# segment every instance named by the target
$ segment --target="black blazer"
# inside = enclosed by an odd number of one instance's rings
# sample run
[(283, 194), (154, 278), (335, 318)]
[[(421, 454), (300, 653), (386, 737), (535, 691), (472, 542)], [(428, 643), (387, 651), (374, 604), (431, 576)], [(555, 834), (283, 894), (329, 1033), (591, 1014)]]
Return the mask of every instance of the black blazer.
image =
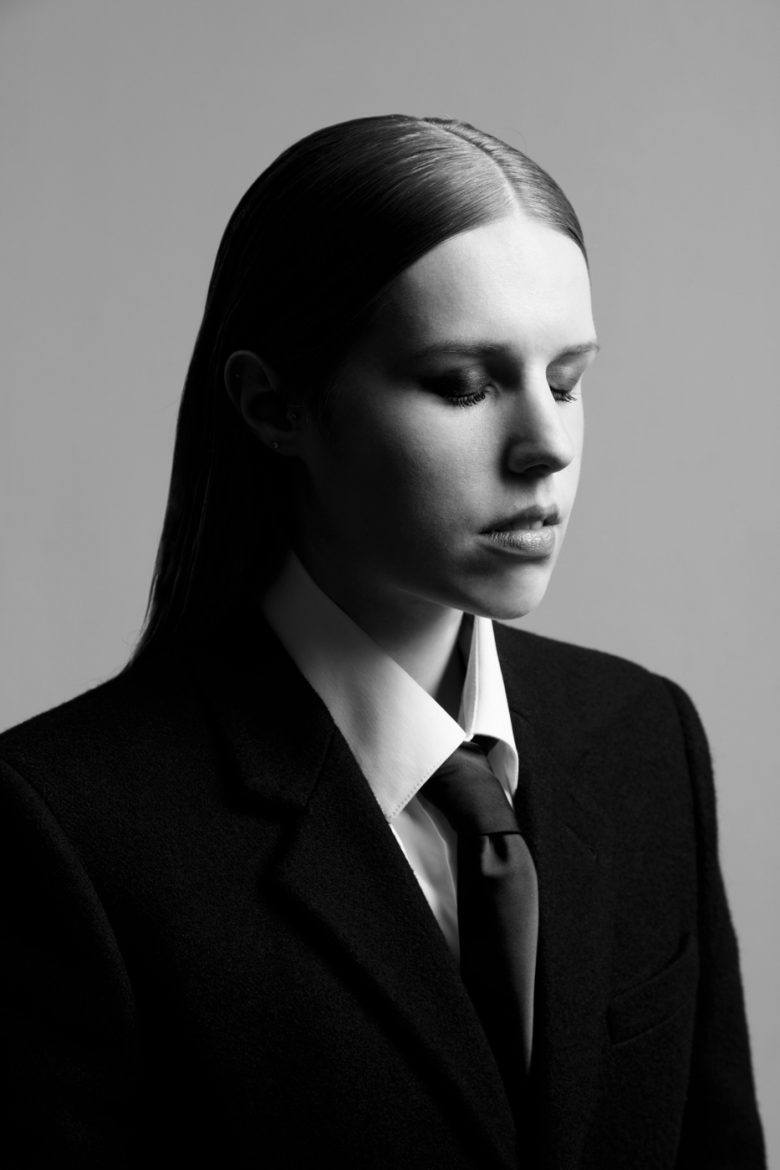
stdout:
[(323, 705), (263, 623), (221, 651), (203, 647), (166, 653), (1, 736), (3, 925), (9, 945), (3, 963), (4, 1057), (10, 1064), (2, 1142), (5, 1166), (107, 1168), (130, 1166), (313, 1167), (326, 1163), (369, 1170), (497, 1170), (517, 1166), (565, 1170), (751, 1168), (765, 1164), (752, 1080), (736, 946), (717, 861), (714, 797), (706, 742), (692, 704), (677, 686), (619, 659), (497, 626), (497, 640), (521, 763), (518, 814), (536, 861), (540, 891), (540, 932), (531, 1090), (517, 1156), (510, 1112), (494, 1062), (442, 934), (358, 767)]

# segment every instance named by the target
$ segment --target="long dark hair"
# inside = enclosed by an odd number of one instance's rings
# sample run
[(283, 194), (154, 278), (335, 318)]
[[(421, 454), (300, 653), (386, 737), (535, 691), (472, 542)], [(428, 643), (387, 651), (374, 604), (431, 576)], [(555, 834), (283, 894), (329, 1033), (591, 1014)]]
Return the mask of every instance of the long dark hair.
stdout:
[(267, 362), (292, 400), (304, 401), (325, 426), (329, 396), (341, 364), (388, 284), (414, 261), (449, 237), (508, 215), (517, 207), (575, 240), (585, 256), (582, 232), (572, 205), (549, 175), (523, 153), (463, 122), (391, 115), (357, 119), (319, 130), (288, 148), (248, 189), (230, 219), (219, 248), (180, 407), (168, 501), (144, 627), (134, 658), (177, 637), (206, 637), (241, 612), (278, 570), (290, 529), (292, 489), (290, 461), (273, 456), (250, 432), (229, 400), (222, 378), (226, 359), (236, 349), (251, 349)]

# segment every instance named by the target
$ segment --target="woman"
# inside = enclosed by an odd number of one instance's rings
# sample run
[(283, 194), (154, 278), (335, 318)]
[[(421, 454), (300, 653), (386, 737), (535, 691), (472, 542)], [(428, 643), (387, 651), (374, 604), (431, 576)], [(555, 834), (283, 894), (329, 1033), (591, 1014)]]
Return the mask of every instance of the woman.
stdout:
[[(555, 182), (521, 153), (461, 122), (393, 116), (353, 121), (315, 133), (286, 151), (250, 188), (233, 215), (220, 248), (182, 402), (171, 488), (145, 631), (131, 665), (118, 678), (0, 738), (12, 954), (6, 967), (12, 1083), (7, 1131), (17, 1135), (17, 1165), (152, 1165), (423, 1167), (751, 1167), (763, 1165), (735, 944), (717, 862), (714, 798), (705, 738), (689, 699), (674, 685), (620, 660), (491, 624), (526, 614), (542, 599), (569, 520), (582, 451), (582, 379), (597, 350), (585, 249), (577, 216)], [(491, 799), (496, 822), (476, 828), (446, 802), (452, 791)]]

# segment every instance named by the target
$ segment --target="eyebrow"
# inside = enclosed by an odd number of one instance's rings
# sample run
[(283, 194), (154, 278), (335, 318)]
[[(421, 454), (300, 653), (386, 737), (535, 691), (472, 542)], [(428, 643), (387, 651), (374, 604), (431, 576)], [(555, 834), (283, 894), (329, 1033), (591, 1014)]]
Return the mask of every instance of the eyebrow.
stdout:
[[(426, 357), (437, 356), (485, 357), (496, 356), (505, 356), (511, 353), (511, 346), (500, 343), (464, 343), (456, 341), (445, 341), (426, 347), (412, 355), (412, 360), (419, 360)], [(597, 340), (593, 339), (564, 348), (552, 358), (552, 363), (568, 358), (593, 354), (597, 354), (601, 348)]]

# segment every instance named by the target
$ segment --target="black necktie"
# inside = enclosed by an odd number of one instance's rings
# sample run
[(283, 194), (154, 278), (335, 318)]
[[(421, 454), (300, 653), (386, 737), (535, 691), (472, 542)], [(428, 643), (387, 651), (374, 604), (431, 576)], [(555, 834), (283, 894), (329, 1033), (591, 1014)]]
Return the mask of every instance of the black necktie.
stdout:
[(532, 1033), (534, 977), (538, 928), (538, 887), (534, 864), (509, 802), (479, 743), (471, 741), (463, 743), (430, 778), (419, 793), (441, 811), (457, 834), (457, 892), (462, 978), (476, 1009), (499, 1067), (511, 1101), (518, 1103), (530, 1061)]

